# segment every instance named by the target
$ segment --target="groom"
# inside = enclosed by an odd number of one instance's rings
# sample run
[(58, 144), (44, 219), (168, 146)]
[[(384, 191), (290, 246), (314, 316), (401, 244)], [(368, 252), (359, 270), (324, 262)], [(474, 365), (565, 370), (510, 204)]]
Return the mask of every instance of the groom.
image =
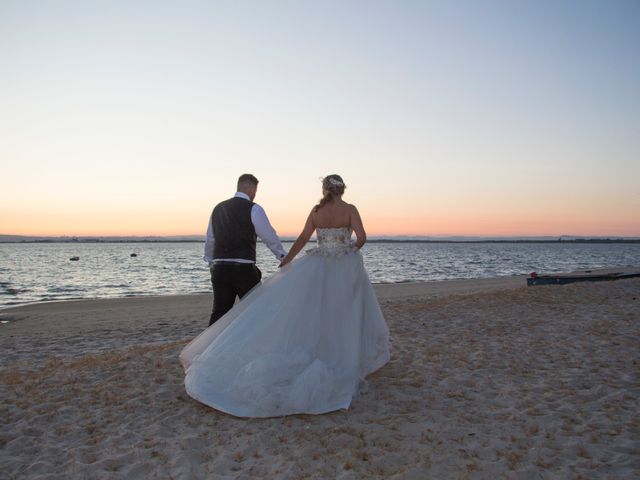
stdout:
[(204, 260), (210, 265), (214, 299), (209, 325), (210, 326), (232, 308), (237, 296), (241, 298), (260, 282), (261, 273), (255, 264), (256, 260), (256, 243), (258, 236), (280, 261), (286, 254), (276, 233), (269, 221), (263, 208), (252, 202), (256, 195), (258, 184), (257, 178), (250, 174), (244, 174), (239, 177), (235, 196), (218, 204), (214, 209), (210, 217), (206, 236)]

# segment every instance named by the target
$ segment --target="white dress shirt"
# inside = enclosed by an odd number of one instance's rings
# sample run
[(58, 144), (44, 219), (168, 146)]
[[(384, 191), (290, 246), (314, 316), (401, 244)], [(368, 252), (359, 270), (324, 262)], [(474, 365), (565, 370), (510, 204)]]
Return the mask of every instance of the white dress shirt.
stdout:
[[(271, 225), (263, 208), (259, 205), (254, 203), (251, 212), (251, 219), (257, 235), (273, 253), (277, 259), (282, 259), (286, 254), (278, 237), (275, 230)], [(218, 260), (233, 261), (241, 263), (255, 263), (249, 259), (227, 258), (214, 258), (214, 251), (215, 239), (212, 224), (213, 211), (209, 221), (206, 235), (204, 255), (203, 259), (207, 262), (210, 266)], [(248, 195), (242, 192), (237, 192), (234, 196), (251, 201)]]

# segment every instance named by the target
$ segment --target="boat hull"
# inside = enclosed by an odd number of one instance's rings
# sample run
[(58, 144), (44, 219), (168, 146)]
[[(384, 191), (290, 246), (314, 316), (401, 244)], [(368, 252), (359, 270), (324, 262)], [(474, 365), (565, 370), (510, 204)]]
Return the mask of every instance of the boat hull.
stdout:
[(562, 285), (576, 282), (593, 281), (607, 281), (623, 279), (636, 277), (640, 277), (640, 272), (638, 273), (619, 273), (584, 275), (541, 275), (529, 278), (527, 278), (527, 286), (544, 285)]

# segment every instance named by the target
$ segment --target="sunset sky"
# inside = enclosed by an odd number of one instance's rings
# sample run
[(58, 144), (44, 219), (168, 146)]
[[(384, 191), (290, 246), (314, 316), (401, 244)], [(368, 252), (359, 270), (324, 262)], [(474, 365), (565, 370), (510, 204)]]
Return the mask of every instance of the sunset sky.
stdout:
[(0, 1), (0, 235), (163, 235), (204, 234), (212, 205), (234, 194), (237, 176), (248, 171), (261, 179), (257, 199), (281, 235), (296, 235), (321, 193), (320, 176), (341, 173), (348, 186), (344, 199), (358, 206), (369, 235), (557, 235), (640, 236), (640, 1), (576, 1), (303, 1)]

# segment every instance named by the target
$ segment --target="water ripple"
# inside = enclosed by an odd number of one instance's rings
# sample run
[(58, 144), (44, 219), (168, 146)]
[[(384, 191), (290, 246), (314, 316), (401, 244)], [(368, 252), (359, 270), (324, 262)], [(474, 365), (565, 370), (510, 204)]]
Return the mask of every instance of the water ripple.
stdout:
[[(202, 259), (203, 243), (170, 243), (120, 244), (0, 244), (0, 307), (40, 301), (170, 294), (190, 294), (211, 292), (209, 271)], [(640, 244), (529, 244), (395, 243), (368, 243), (362, 251), (366, 268), (373, 283), (394, 283), (528, 274), (532, 271), (545, 272), (557, 272), (600, 267), (640, 265)], [(265, 278), (277, 271), (278, 262), (263, 244), (258, 244), (258, 265)], [(81, 257), (79, 262), (70, 262), (70, 257)], [(134, 251), (138, 257), (129, 256)]]

